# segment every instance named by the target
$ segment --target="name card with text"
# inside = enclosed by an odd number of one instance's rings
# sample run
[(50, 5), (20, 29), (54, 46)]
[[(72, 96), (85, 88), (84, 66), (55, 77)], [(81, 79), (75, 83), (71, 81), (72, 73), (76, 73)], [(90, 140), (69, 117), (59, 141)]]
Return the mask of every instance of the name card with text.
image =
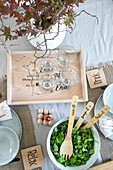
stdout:
[(29, 170), (40, 167), (44, 166), (44, 160), (41, 148), (41, 146), (39, 145), (25, 149), (21, 150), (21, 152), (23, 160), (24, 168), (25, 170)]
[(104, 73), (103, 68), (98, 68), (100, 69), (96, 69), (88, 71), (87, 71), (86, 75), (87, 73), (87, 77), (89, 84), (89, 85), (91, 89), (99, 87), (106, 86), (107, 84), (106, 78)]

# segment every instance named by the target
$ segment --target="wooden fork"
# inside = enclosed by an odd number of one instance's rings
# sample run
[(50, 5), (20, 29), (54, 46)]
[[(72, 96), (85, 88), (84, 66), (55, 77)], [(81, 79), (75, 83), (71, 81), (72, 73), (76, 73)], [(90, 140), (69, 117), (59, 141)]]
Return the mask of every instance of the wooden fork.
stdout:
[(68, 124), (68, 128), (66, 137), (60, 148), (60, 155), (63, 156), (66, 160), (71, 157), (71, 156), (73, 152), (73, 147), (71, 133), (72, 135), (72, 131), (75, 115), (77, 105), (78, 97), (79, 96), (73, 96), (72, 101), (71, 107), (69, 120)]

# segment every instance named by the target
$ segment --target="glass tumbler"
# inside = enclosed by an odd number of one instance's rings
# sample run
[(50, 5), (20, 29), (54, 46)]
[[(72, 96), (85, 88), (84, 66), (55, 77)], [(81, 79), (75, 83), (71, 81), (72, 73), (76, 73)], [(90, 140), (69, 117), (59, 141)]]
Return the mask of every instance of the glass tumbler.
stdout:
[(46, 73), (40, 73), (38, 77), (38, 82), (40, 87), (46, 90), (50, 90), (54, 88), (56, 86), (57, 80), (53, 72), (48, 72)]
[(57, 63), (57, 55), (55, 51), (46, 51), (48, 52), (44, 51), (40, 53), (40, 58), (41, 56), (43, 57), (39, 59), (41, 64), (41, 68), (45, 71), (47, 72), (48, 71), (52, 70), (52, 69)]
[(59, 50), (57, 54), (58, 58), (58, 65), (62, 67), (64, 67), (73, 62), (74, 62), (77, 56), (77, 53), (73, 47), (68, 45), (63, 46), (60, 50)]
[(63, 84), (63, 85), (67, 86), (71, 86), (70, 87), (75, 85), (78, 81), (79, 79), (79, 75), (76, 69), (72, 67), (65, 67), (62, 71), (61, 69), (60, 75), (60, 79)]

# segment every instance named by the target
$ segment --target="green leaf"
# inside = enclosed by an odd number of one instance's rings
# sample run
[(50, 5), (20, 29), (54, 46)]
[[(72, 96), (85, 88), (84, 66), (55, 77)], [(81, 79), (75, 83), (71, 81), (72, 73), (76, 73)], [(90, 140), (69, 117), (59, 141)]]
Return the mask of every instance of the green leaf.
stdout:
[(54, 3), (54, 0), (51, 0), (52, 4)]
[(74, 158), (70, 158), (70, 161), (71, 165), (74, 165), (76, 161), (76, 159)]
[(54, 128), (55, 132), (59, 132), (58, 131), (57, 127)]
[(81, 140), (81, 136), (77, 136), (77, 140), (80, 141)]
[(54, 146), (54, 151), (58, 151), (58, 147), (55, 143)]
[(58, 8), (60, 7), (60, 3), (59, 2), (53, 7)]
[(70, 21), (68, 18), (65, 22), (66, 25), (69, 25)]
[(56, 160), (60, 163), (64, 163), (65, 161), (63, 157), (63, 156), (60, 157)]
[(86, 164), (86, 161), (82, 160), (82, 165)]
[(94, 149), (90, 149), (89, 152), (90, 155), (94, 153)]

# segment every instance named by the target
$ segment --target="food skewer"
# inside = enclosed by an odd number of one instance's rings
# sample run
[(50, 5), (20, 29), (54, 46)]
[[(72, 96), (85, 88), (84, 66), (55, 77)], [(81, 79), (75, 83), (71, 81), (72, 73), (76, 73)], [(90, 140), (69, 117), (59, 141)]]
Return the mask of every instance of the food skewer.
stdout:
[(93, 125), (104, 115), (111, 109), (111, 107), (107, 105), (105, 105), (92, 119), (84, 126), (80, 129), (83, 129), (85, 133), (87, 127), (88, 128), (89, 128)]
[(75, 125), (74, 128), (76, 128), (76, 132), (77, 131), (85, 119), (92, 109), (94, 105), (94, 103), (92, 102), (88, 102), (88, 103), (85, 108), (83, 112)]

